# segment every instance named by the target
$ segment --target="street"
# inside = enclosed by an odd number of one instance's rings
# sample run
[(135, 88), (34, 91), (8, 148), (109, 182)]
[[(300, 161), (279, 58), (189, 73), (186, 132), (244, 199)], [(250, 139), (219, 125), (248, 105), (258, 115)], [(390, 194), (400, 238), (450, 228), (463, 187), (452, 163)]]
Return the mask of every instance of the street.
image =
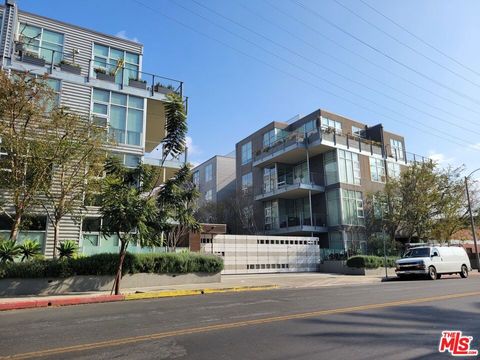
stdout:
[(5, 312), (0, 313), (0, 346), (2, 358), (9, 358), (96, 359), (167, 359), (171, 358), (214, 359), (364, 359), (401, 359), (450, 357), (447, 353), (440, 355), (437, 350), (442, 330), (461, 330), (467, 335), (474, 337), (473, 348), (479, 349), (480, 331), (478, 324), (480, 308), (480, 277), (476, 276), (465, 280), (453, 277), (436, 281), (397, 281), (366, 285), (261, 291), (148, 300)]

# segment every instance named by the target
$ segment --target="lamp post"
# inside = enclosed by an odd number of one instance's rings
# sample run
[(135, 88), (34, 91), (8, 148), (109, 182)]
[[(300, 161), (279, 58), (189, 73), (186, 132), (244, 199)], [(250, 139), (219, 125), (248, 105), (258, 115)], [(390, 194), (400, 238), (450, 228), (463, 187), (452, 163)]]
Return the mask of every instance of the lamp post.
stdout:
[(470, 173), (469, 175), (465, 177), (465, 185), (467, 198), (469, 215), (471, 224), (473, 238), (474, 244), (475, 253), (475, 257), (477, 269), (478, 272), (480, 272), (480, 262), (477, 244), (477, 240), (474, 221), (473, 213), (472, 212), (470, 198), (468, 186), (468, 178), (475, 173), (475, 172), (480, 170), (480, 168), (478, 168)]

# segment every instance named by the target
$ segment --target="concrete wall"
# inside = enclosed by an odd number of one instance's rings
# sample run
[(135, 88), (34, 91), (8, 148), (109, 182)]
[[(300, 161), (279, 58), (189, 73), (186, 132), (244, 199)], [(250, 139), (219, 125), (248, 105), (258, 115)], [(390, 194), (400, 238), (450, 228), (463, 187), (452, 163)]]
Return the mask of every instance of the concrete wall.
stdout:
[[(0, 296), (35, 295), (51, 295), (75, 292), (94, 291), (110, 291), (113, 286), (114, 276), (76, 276), (67, 278), (49, 278), (27, 279), (0, 279)], [(122, 278), (121, 285), (122, 290), (133, 288), (176, 285), (220, 282), (221, 278), (220, 273), (215, 274), (203, 273), (179, 274), (175, 275), (138, 273), (140, 274), (126, 275)]]
[[(370, 269), (349, 267), (346, 265), (346, 261), (325, 261), (318, 265), (318, 271), (324, 273), (329, 273), (351, 275), (356, 275), (385, 276), (385, 268)], [(395, 277), (396, 276), (394, 268), (387, 268), (388, 277), (389, 276)]]

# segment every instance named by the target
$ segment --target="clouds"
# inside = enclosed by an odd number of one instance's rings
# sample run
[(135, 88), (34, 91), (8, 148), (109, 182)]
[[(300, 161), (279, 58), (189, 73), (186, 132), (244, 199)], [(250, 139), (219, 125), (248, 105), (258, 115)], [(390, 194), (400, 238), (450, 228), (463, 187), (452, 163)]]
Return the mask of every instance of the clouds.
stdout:
[(127, 34), (126, 30), (121, 30), (114, 35), (120, 38), (131, 41), (139, 43), (137, 42), (139, 42), (138, 38), (135, 37), (131, 38), (127, 36)]
[(450, 164), (455, 161), (455, 158), (453, 157), (448, 157), (444, 154), (440, 152), (436, 152), (435, 150), (430, 150), (428, 153), (428, 158), (432, 160), (442, 166), (444, 166)]
[(476, 150), (480, 150), (480, 143), (475, 143), (477, 144), (470, 144), (469, 147)]

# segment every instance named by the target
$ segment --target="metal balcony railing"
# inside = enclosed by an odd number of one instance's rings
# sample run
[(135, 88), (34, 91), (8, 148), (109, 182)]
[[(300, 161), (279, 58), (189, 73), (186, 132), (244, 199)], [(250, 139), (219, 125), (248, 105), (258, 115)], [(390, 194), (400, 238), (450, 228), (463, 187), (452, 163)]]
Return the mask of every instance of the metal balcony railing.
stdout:
[[(68, 53), (22, 42), (16, 41), (14, 54), (17, 58), (17, 60), (41, 67), (47, 66), (51, 74), (55, 70), (60, 70), (79, 75), (82, 75), (82, 70), (86, 70), (87, 76), (87, 81), (94, 78), (114, 83), (122, 87), (127, 86), (149, 91), (152, 97), (156, 93), (168, 94), (173, 92), (177, 93), (183, 97), (183, 82), (178, 80), (138, 70), (136, 65), (124, 64), (121, 60), (114, 63), (108, 63), (104, 61), (80, 56), (73, 51)], [(188, 98), (184, 98), (187, 104)]]

